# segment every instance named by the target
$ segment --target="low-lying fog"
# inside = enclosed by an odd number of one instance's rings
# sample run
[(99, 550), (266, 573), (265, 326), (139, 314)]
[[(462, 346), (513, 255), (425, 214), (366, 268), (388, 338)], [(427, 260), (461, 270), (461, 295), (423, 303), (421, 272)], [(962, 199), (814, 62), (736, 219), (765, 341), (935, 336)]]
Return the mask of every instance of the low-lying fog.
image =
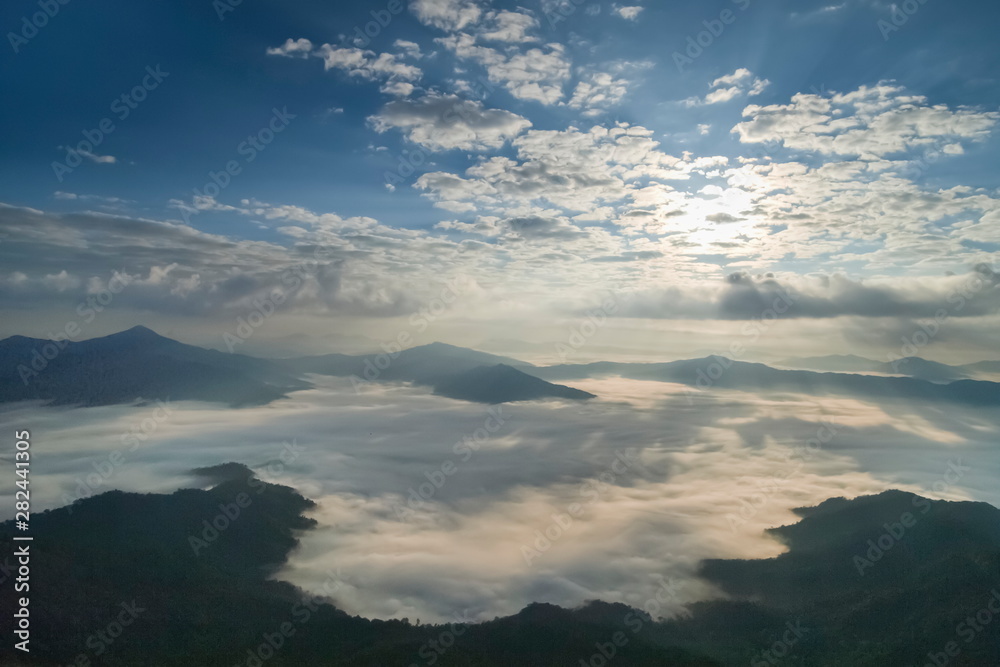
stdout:
[[(692, 576), (699, 560), (708, 557), (769, 557), (783, 548), (761, 534), (768, 527), (796, 521), (792, 509), (839, 495), (854, 496), (897, 487), (937, 498), (983, 500), (1000, 506), (997, 411), (925, 404), (876, 403), (848, 398), (718, 391), (692, 394), (678, 384), (612, 379), (569, 383), (600, 396), (588, 403), (552, 402), (484, 406), (445, 399), (408, 386), (370, 386), (357, 393), (348, 379), (316, 378), (317, 387), (265, 407), (238, 410), (198, 403), (74, 409), (18, 404), (0, 407), (3, 430), (28, 428), (32, 434), (32, 499), (35, 512), (113, 488), (143, 492), (166, 492), (200, 483), (187, 471), (228, 461), (246, 462), (268, 481), (290, 485), (317, 502), (318, 527), (302, 536), (302, 545), (278, 577), (316, 590), (333, 574), (340, 583), (335, 600), (342, 609), (362, 616), (435, 621), (513, 614), (534, 600), (572, 606), (593, 598), (641, 605), (670, 577), (680, 582), (672, 613), (688, 602), (718, 594)], [(0, 491), (11, 498), (14, 479), (6, 479)]]

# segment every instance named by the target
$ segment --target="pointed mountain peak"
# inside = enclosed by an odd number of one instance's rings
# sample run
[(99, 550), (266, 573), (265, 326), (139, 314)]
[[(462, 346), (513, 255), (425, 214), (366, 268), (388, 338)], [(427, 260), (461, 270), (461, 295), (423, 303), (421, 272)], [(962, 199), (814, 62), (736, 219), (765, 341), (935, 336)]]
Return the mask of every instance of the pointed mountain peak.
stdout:
[(131, 328), (111, 335), (130, 338), (165, 338), (152, 330), (142, 325), (138, 325)]
[(140, 344), (163, 343), (167, 342), (176, 343), (172, 339), (162, 336), (151, 329), (141, 325), (103, 337), (104, 340), (118, 344)]

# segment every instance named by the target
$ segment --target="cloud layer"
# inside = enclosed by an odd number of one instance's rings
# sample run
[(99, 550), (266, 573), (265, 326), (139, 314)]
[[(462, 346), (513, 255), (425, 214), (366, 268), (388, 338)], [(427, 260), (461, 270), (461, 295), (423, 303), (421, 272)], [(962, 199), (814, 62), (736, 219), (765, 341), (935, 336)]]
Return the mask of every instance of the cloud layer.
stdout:
[[(32, 470), (38, 481), (37, 510), (64, 504), (68, 498), (113, 487), (141, 491), (167, 491), (192, 482), (187, 469), (231, 460), (246, 461), (267, 480), (292, 485), (319, 502), (317, 529), (303, 536), (302, 547), (279, 577), (306, 586), (317, 585), (338, 568), (344, 583), (337, 601), (347, 611), (368, 616), (448, 621), (459, 612), (481, 619), (514, 612), (533, 600), (572, 606), (592, 598), (641, 604), (660, 575), (685, 581), (677, 605), (718, 594), (692, 576), (702, 557), (770, 557), (782, 548), (761, 535), (763, 528), (795, 521), (791, 509), (838, 495), (853, 496), (897, 487), (936, 496), (1000, 502), (993, 480), (1000, 469), (994, 443), (1000, 425), (991, 412), (883, 402), (715, 391), (688, 396), (683, 386), (607, 378), (580, 385), (602, 397), (583, 406), (555, 403), (509, 405), (492, 409), (438, 398), (410, 388), (376, 385), (357, 395), (348, 381), (324, 379), (317, 388), (266, 408), (233, 411), (197, 404), (170, 404), (168, 416), (143, 431), (155, 408), (38, 409), (27, 404), (0, 408), (2, 424), (37, 423), (32, 436), (46, 443), (47, 453)], [(935, 487), (954, 458), (975, 469), (956, 486)], [(125, 459), (103, 478), (92, 476), (116, 449)], [(144, 434), (137, 448), (124, 447), (128, 433)]]

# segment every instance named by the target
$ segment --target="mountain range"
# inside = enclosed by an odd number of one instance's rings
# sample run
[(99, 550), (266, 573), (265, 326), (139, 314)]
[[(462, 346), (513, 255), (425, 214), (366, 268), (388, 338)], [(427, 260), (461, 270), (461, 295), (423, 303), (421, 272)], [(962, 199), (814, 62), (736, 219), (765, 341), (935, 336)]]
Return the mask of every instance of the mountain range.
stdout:
[[(291, 488), (263, 482), (243, 464), (231, 463), (191, 472), (207, 489), (182, 489), (168, 495), (111, 491), (33, 516), (31, 552), (32, 662), (20, 662), (9, 641), (0, 646), (0, 663), (12, 665), (65, 665), (96, 654), (104, 665), (422, 665), (499, 667), (598, 664), (688, 666), (777, 664), (767, 657), (785, 657), (786, 664), (869, 667), (928, 664), (1000, 665), (1000, 625), (991, 611), (1000, 603), (1000, 510), (984, 503), (935, 501), (897, 490), (853, 499), (835, 498), (799, 511), (800, 522), (768, 531), (787, 546), (785, 554), (765, 560), (703, 560), (697, 574), (720, 591), (716, 598), (689, 605), (684, 615), (664, 620), (622, 604), (591, 601), (573, 610), (536, 602), (515, 615), (486, 622), (437, 625), (353, 617), (337, 608), (338, 572), (313, 595), (273, 577), (314, 521), (303, 515), (315, 505)], [(125, 630), (103, 638), (97, 633), (126, 609), (134, 618)], [(14, 586), (0, 586), (3, 608), (16, 608)], [(7, 543), (16, 534), (14, 521), (0, 522), (0, 539)], [(10, 637), (12, 618), (8, 614), (0, 625)], [(233, 504), (243, 494), (252, 500), (240, 509)], [(220, 518), (226, 511), (239, 514), (223, 524)], [(209, 521), (225, 526), (213, 533)]]
[(404, 382), (431, 388), (434, 394), (455, 399), (490, 404), (547, 399), (587, 400), (594, 394), (557, 383), (614, 376), (677, 383), (700, 389), (722, 388), (746, 391), (783, 391), (819, 395), (832, 394), (891, 399), (941, 401), (980, 405), (1000, 405), (1000, 383), (972, 378), (1000, 369), (1000, 362), (982, 362), (965, 366), (951, 366), (913, 357), (892, 365), (849, 355), (791, 359), (779, 364), (796, 368), (784, 369), (717, 356), (660, 363), (629, 363), (607, 362), (537, 366), (514, 359), (440, 343), (368, 355), (333, 354), (283, 359), (265, 359), (201, 348), (172, 340), (140, 326), (113, 335), (79, 342), (58, 342), (17, 336), (0, 341), (0, 401), (41, 400), (54, 404), (89, 406), (119, 404), (158, 399), (215, 401), (237, 406), (265, 404), (312, 385), (309, 375), (349, 377), (356, 386), (371, 382)]
[(266, 404), (292, 392), (313, 386), (305, 377), (310, 374), (352, 377), (355, 382), (406, 382), (430, 387), (440, 396), (492, 404), (516, 401), (552, 398), (577, 399), (593, 398), (592, 394), (547, 382), (524, 372), (531, 365), (511, 359), (437, 343), (399, 352), (395, 355), (375, 354), (366, 356), (328, 355), (287, 359), (263, 359), (191, 346), (162, 336), (145, 327), (138, 326), (113, 335), (77, 342), (60, 342), (16, 336), (0, 341), (0, 402), (43, 400), (53, 404), (91, 406), (129, 403), (158, 399), (215, 401), (237, 406)]
[(140, 326), (108, 336), (78, 342), (66, 341), (59, 342), (16, 336), (0, 341), (0, 402), (37, 399), (59, 404), (90, 406), (115, 404), (158, 399), (221, 401), (238, 406), (270, 403), (292, 391), (309, 387), (309, 383), (295, 377), (270, 361), (187, 345), (159, 335), (147, 328)]
[(776, 366), (793, 369), (853, 373), (874, 373), (907, 376), (930, 381), (946, 383), (962, 379), (983, 379), (982, 376), (1000, 374), (1000, 362), (992, 362), (988, 361), (956, 366), (927, 360), (914, 356), (897, 359), (891, 362), (881, 362), (854, 355), (829, 355), (816, 357), (794, 358), (776, 362)]

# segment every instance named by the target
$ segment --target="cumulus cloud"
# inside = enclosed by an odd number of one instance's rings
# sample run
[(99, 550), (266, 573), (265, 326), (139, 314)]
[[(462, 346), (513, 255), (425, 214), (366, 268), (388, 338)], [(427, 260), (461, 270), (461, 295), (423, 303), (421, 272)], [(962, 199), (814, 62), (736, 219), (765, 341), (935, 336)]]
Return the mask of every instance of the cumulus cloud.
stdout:
[(770, 85), (770, 81), (754, 76), (752, 72), (745, 68), (739, 68), (731, 74), (722, 76), (709, 83), (710, 92), (703, 97), (692, 97), (682, 101), (685, 106), (691, 107), (724, 103), (742, 96), (755, 96), (760, 94)]
[(906, 94), (905, 89), (891, 82), (883, 82), (875, 86), (864, 86), (849, 93), (815, 94), (797, 93), (787, 105), (749, 106), (743, 112), (745, 120), (734, 127), (733, 131), (743, 143), (777, 142), (788, 148), (834, 155), (855, 155), (871, 159), (918, 148), (928, 148), (984, 139), (1000, 118), (1000, 113), (961, 107), (952, 109), (945, 105), (930, 105), (925, 97)]
[(572, 97), (568, 103), (571, 107), (585, 109), (584, 116), (591, 116), (600, 114), (604, 108), (615, 105), (624, 97), (628, 90), (628, 81), (623, 79), (616, 79), (610, 74), (606, 72), (594, 72), (583, 77), (576, 87)]
[[(410, 95), (414, 89), (413, 81), (419, 80), (422, 75), (421, 69), (413, 65), (403, 62), (397, 54), (375, 52), (354, 47), (345, 47), (323, 44), (317, 48), (307, 39), (301, 38), (296, 40), (288, 39), (283, 45), (266, 49), (267, 55), (297, 58), (317, 57), (323, 60), (325, 70), (339, 70), (352, 77), (370, 81), (382, 81), (381, 89), (384, 93), (404, 97)], [(419, 47), (414, 43), (397, 40), (396, 46), (404, 51), (405, 57), (420, 57)]]
[(325, 43), (314, 54), (323, 59), (325, 70), (338, 69), (350, 75), (370, 80), (381, 79), (392, 79), (410, 81), (419, 79), (422, 73), (419, 68), (399, 61), (394, 54), (385, 53), (377, 54), (373, 52), (353, 47), (335, 47)]
[(487, 14), (484, 27), (477, 33), (479, 38), (488, 41), (494, 41), (518, 43), (535, 41), (537, 39), (527, 34), (538, 27), (538, 20), (533, 16), (522, 11), (515, 11), (501, 10)]
[(313, 48), (312, 42), (305, 38), (294, 39), (288, 38), (285, 43), (280, 46), (267, 48), (266, 55), (307, 58)]
[(636, 21), (645, 8), (641, 6), (624, 6), (616, 4), (613, 7), (613, 12), (622, 18), (632, 21)]
[(412, 11), (419, 21), (427, 25), (448, 31), (460, 30), (478, 21), (482, 14), (482, 10), (475, 0), (412, 0), (409, 4)]
[(455, 230), (487, 237), (503, 237), (507, 239), (536, 240), (571, 240), (586, 237), (586, 233), (564, 217), (558, 216), (548, 217), (541, 215), (529, 215), (518, 217), (502, 219), (491, 216), (481, 216), (475, 224), (447, 221), (437, 224), (438, 229)]
[(508, 208), (543, 203), (578, 212), (602, 211), (602, 217), (607, 217), (606, 205), (629, 199), (641, 201), (639, 181), (645, 178), (685, 180), (696, 164), (662, 152), (645, 127), (622, 124), (613, 128), (595, 127), (583, 132), (574, 127), (564, 131), (530, 130), (513, 141), (518, 158), (492, 157), (467, 169), (464, 177), (432, 173), (422, 176), (415, 184), (434, 197), (444, 200), (475, 200), (480, 210), (504, 211)]
[(629, 78), (634, 72), (653, 66), (649, 61), (621, 61), (604, 65), (601, 69), (586, 68), (580, 72), (580, 76), (571, 98), (567, 103), (571, 107), (583, 110), (584, 117), (594, 117), (620, 104), (634, 82)]
[(396, 49), (399, 49), (404, 56), (416, 59), (423, 57), (423, 54), (418, 44), (409, 40), (397, 39), (393, 44)]
[(505, 110), (485, 108), (480, 102), (461, 99), (457, 96), (431, 94), (416, 100), (401, 100), (388, 103), (379, 113), (370, 117), (369, 122), (376, 131), (385, 132), (391, 129), (398, 129), (404, 132), (409, 140), (433, 150), (482, 150), (499, 147), (531, 125), (529, 121), (521, 116)]
[(526, 100), (532, 100), (547, 104), (554, 104), (562, 100), (564, 93), (563, 88), (570, 77), (571, 69), (565, 46), (556, 42), (523, 50), (518, 49), (502, 51), (477, 44), (475, 36), (463, 32), (436, 40), (460, 58), (476, 62), (485, 68), (489, 81), (503, 86), (515, 97)]

